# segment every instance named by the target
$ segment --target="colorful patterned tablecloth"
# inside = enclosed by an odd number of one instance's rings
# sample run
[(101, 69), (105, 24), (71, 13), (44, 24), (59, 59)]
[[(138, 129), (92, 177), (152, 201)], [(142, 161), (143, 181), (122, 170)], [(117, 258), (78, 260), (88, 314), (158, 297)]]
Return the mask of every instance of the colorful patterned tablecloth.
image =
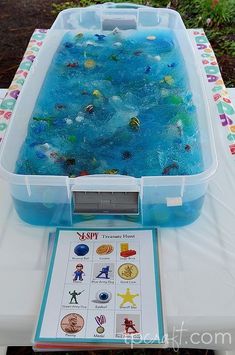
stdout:
[[(220, 125), (224, 135), (225, 135), (225, 142), (229, 155), (235, 155), (235, 111), (223, 81), (215, 55), (209, 42), (205, 34), (202, 29), (192, 29), (188, 31), (192, 34), (193, 44), (201, 57), (201, 61), (205, 72), (212, 97), (216, 105), (218, 114), (214, 119), (219, 119)], [(48, 30), (44, 29), (36, 29), (31, 38), (23, 58), (6, 95), (0, 106), (0, 144), (4, 136), (8, 126), (15, 104), (32, 64), (44, 41)]]
[(24, 84), (26, 78), (32, 65), (34, 60), (42, 45), (46, 37), (47, 30), (43, 29), (36, 29), (33, 34), (30, 40), (28, 45), (18, 69), (8, 90), (6, 95), (0, 106), (0, 144), (6, 132), (16, 101)]

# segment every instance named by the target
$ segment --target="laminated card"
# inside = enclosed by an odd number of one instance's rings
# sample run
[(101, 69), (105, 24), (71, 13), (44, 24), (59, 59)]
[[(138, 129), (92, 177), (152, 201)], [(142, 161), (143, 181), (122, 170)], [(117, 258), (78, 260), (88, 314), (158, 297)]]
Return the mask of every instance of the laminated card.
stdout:
[(163, 314), (160, 283), (157, 230), (150, 229), (58, 229), (53, 248), (49, 270), (34, 341), (34, 349), (71, 349), (102, 348), (140, 346), (165, 346)]

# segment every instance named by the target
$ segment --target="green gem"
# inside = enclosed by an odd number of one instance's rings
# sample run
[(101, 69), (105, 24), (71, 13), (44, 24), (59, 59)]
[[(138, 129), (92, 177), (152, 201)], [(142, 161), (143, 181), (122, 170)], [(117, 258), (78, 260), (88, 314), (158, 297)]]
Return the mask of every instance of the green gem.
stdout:
[(75, 143), (77, 141), (77, 137), (74, 135), (70, 136), (69, 135), (68, 139), (71, 143)]
[(180, 113), (175, 116), (174, 121), (176, 124), (179, 121), (181, 121), (184, 126), (188, 126), (192, 124), (192, 119), (191, 115), (188, 114), (183, 112), (184, 113)]
[(171, 95), (173, 96), (169, 96), (167, 101), (169, 101), (169, 103), (176, 105), (178, 105), (182, 103), (183, 101), (181, 97), (176, 95)]

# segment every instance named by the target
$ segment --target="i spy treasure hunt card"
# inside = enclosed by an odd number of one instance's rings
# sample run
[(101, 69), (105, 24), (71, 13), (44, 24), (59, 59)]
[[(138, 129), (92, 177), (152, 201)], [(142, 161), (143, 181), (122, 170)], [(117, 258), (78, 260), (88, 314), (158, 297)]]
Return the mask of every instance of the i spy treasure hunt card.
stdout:
[(112, 347), (151, 345), (165, 346), (163, 316), (159, 271), (158, 246), (157, 230), (151, 229), (58, 229), (54, 245), (34, 342), (34, 349), (61, 348), (104, 348), (106, 344)]

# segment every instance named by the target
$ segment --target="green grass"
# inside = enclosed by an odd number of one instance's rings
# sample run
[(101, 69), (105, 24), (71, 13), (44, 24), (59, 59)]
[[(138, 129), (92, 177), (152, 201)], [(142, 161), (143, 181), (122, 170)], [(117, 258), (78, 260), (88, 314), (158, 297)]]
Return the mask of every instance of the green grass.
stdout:
[[(211, 43), (221, 68), (223, 78), (227, 87), (235, 87), (235, 74), (234, 70), (235, 64), (235, 0), (173, 0), (169, 3), (170, 0), (112, 0), (113, 3), (128, 2), (156, 7), (163, 7), (170, 6), (179, 12), (187, 28), (198, 28), (203, 27), (208, 38)], [(107, 0), (82, 0), (78, 1), (69, 1), (59, 4), (52, 3), (52, 13), (56, 14), (65, 9), (72, 7), (83, 7), (95, 4), (107, 2)]]

